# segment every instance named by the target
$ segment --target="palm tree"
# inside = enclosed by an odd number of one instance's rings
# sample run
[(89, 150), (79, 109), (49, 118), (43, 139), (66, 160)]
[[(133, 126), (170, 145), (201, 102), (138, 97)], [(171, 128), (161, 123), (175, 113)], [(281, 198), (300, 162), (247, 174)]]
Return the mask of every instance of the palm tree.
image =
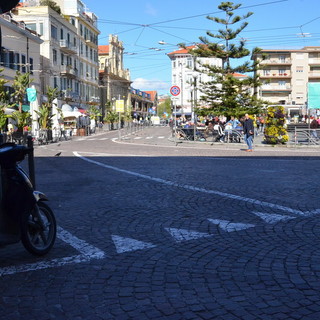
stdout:
[(14, 99), (15, 99), (19, 106), (19, 112), (22, 113), (22, 107), (24, 99), (26, 94), (26, 90), (29, 86), (33, 80), (34, 79), (30, 79), (30, 74), (28, 73), (20, 73), (17, 69), (15, 77), (13, 81), (13, 85), (12, 86), (15, 91), (12, 95)]

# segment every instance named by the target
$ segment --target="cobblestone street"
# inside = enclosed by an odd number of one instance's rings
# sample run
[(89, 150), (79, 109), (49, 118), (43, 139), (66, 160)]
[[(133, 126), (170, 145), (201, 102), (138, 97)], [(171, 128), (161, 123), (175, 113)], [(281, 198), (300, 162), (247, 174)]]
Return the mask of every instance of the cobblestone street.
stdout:
[[(0, 285), (2, 289), (0, 308), (0, 319), (12, 320), (21, 319), (68, 319), (72, 320), (121, 319), (221, 319), (268, 320), (293, 319), (320, 320), (320, 251), (319, 154), (320, 148), (271, 148), (257, 144), (253, 153), (243, 152), (243, 144), (175, 143), (169, 140), (170, 134), (169, 127), (152, 127), (130, 135), (122, 134), (120, 142), (118, 132), (105, 132), (45, 146), (35, 146), (37, 188), (47, 194), (59, 224), (58, 238), (52, 251), (46, 257), (36, 258), (28, 254), (20, 244), (1, 248), (0, 269)], [(60, 157), (54, 157), (60, 151)]]

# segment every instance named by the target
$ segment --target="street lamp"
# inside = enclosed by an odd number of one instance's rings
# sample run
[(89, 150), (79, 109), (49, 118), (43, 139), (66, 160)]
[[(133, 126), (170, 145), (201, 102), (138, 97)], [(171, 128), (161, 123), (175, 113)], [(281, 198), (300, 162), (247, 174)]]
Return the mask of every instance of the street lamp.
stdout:
[(194, 140), (195, 142), (196, 131), (197, 117), (195, 111), (195, 109), (197, 105), (197, 84), (198, 72), (194, 71), (192, 74), (193, 80), (193, 90), (192, 108), (193, 106), (192, 114), (194, 121)]

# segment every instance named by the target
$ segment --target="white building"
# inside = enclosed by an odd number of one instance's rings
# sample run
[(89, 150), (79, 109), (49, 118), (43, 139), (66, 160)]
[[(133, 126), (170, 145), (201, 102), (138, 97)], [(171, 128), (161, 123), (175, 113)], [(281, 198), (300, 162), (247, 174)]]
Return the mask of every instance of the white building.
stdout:
[(181, 48), (173, 52), (167, 54), (171, 60), (172, 66), (172, 85), (180, 87), (180, 93), (177, 97), (172, 97), (173, 104), (177, 106), (177, 112), (184, 114), (192, 112), (192, 107), (196, 99), (197, 101), (197, 106), (201, 105), (199, 99), (201, 95), (199, 88), (201, 88), (201, 83), (210, 81), (210, 78), (207, 74), (194, 71), (195, 67), (201, 69), (200, 64), (204, 64), (222, 67), (222, 61), (220, 58), (210, 57), (194, 57), (189, 52), (190, 49), (195, 48), (195, 46), (191, 46), (186, 48)]
[(58, 87), (63, 93), (61, 97), (62, 103), (66, 102), (72, 106), (81, 107), (85, 109), (90, 105), (99, 105), (98, 76), (98, 43), (97, 39), (99, 32), (97, 28), (97, 19), (95, 15), (87, 10), (84, 4), (79, 0), (55, 0), (61, 10), (61, 14), (48, 6), (40, 6), (40, 1), (36, 0), (23, 1), (22, 5), (15, 11), (15, 19), (25, 22), (28, 27), (34, 30), (41, 35), (43, 42), (41, 46), (41, 53), (43, 57), (42, 90), (45, 94), (47, 86), (54, 87)]
[(9, 82), (5, 85), (10, 93), (15, 92), (12, 88), (12, 82), (16, 74), (16, 70), (22, 73), (30, 72), (32, 80), (32, 85), (34, 85), (38, 92), (41, 90), (41, 78), (42, 64), (40, 54), (40, 46), (43, 42), (34, 31), (28, 29), (24, 23), (15, 21), (8, 12), (7, 14), (0, 15), (0, 24), (2, 32), (2, 42), (1, 67), (3, 70), (0, 75)]

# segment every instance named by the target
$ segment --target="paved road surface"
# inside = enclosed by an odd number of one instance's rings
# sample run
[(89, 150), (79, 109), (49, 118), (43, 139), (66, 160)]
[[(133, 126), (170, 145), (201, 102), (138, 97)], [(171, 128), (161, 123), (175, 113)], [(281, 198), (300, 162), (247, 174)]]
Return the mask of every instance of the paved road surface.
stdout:
[[(125, 137), (119, 142), (117, 132), (110, 132), (36, 148), (37, 187), (48, 195), (59, 225), (58, 239), (54, 248), (46, 257), (36, 258), (29, 255), (19, 244), (1, 249), (0, 268), (0, 284), (1, 288), (0, 319), (60, 319), (80, 320), (111, 319), (227, 319), (254, 319), (320, 319), (319, 180), (319, 150), (312, 148), (293, 149), (257, 147), (253, 153), (242, 152), (243, 145), (212, 145), (204, 143), (175, 143), (168, 141), (169, 127), (148, 129)], [(53, 157), (60, 151), (61, 157)]]

